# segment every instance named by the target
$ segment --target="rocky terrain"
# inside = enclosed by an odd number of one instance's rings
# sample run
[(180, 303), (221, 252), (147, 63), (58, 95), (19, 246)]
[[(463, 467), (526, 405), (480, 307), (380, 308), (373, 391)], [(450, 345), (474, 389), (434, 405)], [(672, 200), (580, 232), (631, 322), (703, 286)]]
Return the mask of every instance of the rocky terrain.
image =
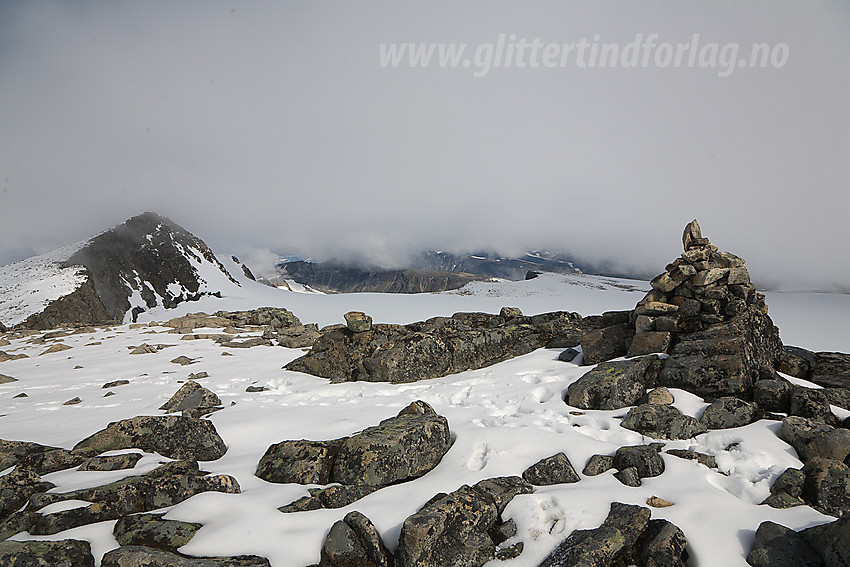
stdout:
[(528, 315), (510, 306), (495, 314), (468, 312), (403, 324), (375, 323), (365, 312), (350, 310), (338, 324), (319, 327), (280, 307), (187, 314), (162, 322), (39, 330), (18, 326), (0, 337), (0, 427), (7, 432), (0, 441), (0, 565), (204, 566), (544, 566), (815, 565), (834, 566), (850, 564), (850, 354), (813, 351), (783, 344), (763, 296), (751, 284), (744, 260), (712, 245), (694, 220), (684, 230), (682, 255), (666, 267), (634, 307), (584, 317), (568, 310)]

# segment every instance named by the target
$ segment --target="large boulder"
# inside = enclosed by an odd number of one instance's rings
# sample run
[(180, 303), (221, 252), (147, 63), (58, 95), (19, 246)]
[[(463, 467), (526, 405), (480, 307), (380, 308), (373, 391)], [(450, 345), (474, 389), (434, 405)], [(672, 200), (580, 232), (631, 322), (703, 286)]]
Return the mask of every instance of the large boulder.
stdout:
[(12, 567), (94, 567), (95, 563), (89, 542), (67, 539), (55, 541), (28, 541), (24, 542), (10, 541), (0, 542), (0, 565)]
[(652, 445), (640, 445), (636, 446), (628, 446), (620, 447), (614, 455), (613, 466), (620, 471), (634, 467), (639, 478), (645, 478), (658, 476), (664, 472), (665, 466), (663, 459), (659, 453), (660, 446)]
[(850, 512), (850, 467), (839, 461), (823, 457), (815, 457), (808, 460), (802, 469), (805, 476), (802, 495), (803, 499), (814, 508), (823, 513), (837, 517)]
[(376, 529), (370, 520), (359, 512), (354, 511), (346, 515), (343, 519), (336, 522), (331, 528), (322, 547), (320, 567), (391, 567), (393, 563), (393, 556), (386, 547)]
[(816, 360), (814, 369), (810, 378), (810, 381), (824, 387), (850, 388), (850, 354), (835, 352), (818, 352), (815, 356)]
[(344, 484), (358, 484), (380, 486), (420, 477), (435, 467), (451, 446), (451, 438), (447, 419), (438, 415), (427, 403), (419, 401), (411, 404), (397, 415), (344, 440), (335, 459), (331, 475), (332, 481)]
[(796, 451), (800, 460), (805, 461), (812, 457), (817, 456), (817, 445), (810, 447), (815, 438), (825, 435), (829, 435), (834, 428), (819, 421), (796, 416), (790, 416), (783, 419), (779, 433), (779, 437), (793, 447)]
[(113, 535), (118, 543), (123, 546), (134, 545), (140, 545), (174, 552), (179, 548), (187, 544), (195, 534), (202, 526), (202, 524), (163, 519), (164, 514), (141, 513), (122, 517), (116, 523), (113, 529)]
[(768, 315), (759, 311), (749, 310), (728, 321), (711, 326), (702, 331), (679, 335), (678, 342), (673, 348), (658, 377), (659, 385), (680, 388), (708, 399), (714, 399), (725, 396), (751, 396), (753, 384), (762, 367), (772, 368), (776, 364), (782, 347), (777, 328), (773, 324)]
[(628, 323), (619, 323), (595, 330), (582, 335), (580, 342), (584, 356), (583, 365), (591, 365), (626, 355), (635, 333)]
[(27, 508), (37, 510), (49, 505), (72, 500), (79, 500), (92, 503), (86, 506), (45, 514), (35, 514), (34, 523), (27, 530), (34, 535), (51, 535), (72, 528), (97, 522), (116, 519), (131, 514), (150, 511), (175, 505), (197, 494), (210, 491), (228, 493), (239, 493), (240, 489), (236, 479), (227, 475), (206, 476), (198, 468), (196, 462), (176, 461), (165, 464), (145, 475), (129, 477), (107, 485), (61, 493), (38, 493), (30, 497)]
[(192, 380), (188, 380), (166, 403), (162, 405), (159, 409), (170, 413), (175, 412), (181, 412), (185, 415), (196, 417), (209, 413), (221, 408), (222, 403), (220, 399), (216, 394)]
[(567, 403), (571, 406), (583, 409), (612, 410), (634, 405), (645, 393), (648, 386), (653, 384), (660, 368), (660, 362), (657, 356), (647, 356), (642, 358), (620, 361), (602, 362), (570, 385), (567, 390)]
[(531, 316), (504, 317), (482, 313), (457, 313), (451, 317), (435, 317), (426, 321), (403, 325), (378, 324), (369, 326), (357, 326), (357, 333), (347, 326), (335, 326), (325, 330), (308, 353), (286, 365), (286, 369), (328, 378), (335, 382), (354, 381), (367, 381), (401, 383), (437, 377), (491, 365), (545, 346), (562, 331), (574, 325), (581, 317), (564, 311)]
[(300, 440), (284, 441), (270, 446), (259, 462), (255, 475), (264, 480), (275, 483), (330, 484), (334, 460), (345, 438), (331, 441), (316, 441)]
[(47, 491), (56, 485), (42, 480), (33, 469), (17, 467), (11, 472), (0, 477), (0, 520), (4, 520), (22, 507), (33, 494)]
[(707, 431), (706, 427), (696, 419), (682, 413), (676, 407), (664, 405), (644, 404), (631, 409), (621, 423), (623, 427), (657, 439), (688, 439)]
[(850, 517), (845, 516), (833, 522), (801, 530), (800, 534), (803, 538), (822, 558), (826, 567), (842, 567), (850, 565)]
[(745, 401), (735, 397), (723, 397), (718, 399), (705, 409), (699, 421), (709, 429), (725, 429), (739, 427), (752, 423), (758, 418), (759, 410), (758, 406), (754, 403)]
[(75, 451), (86, 449), (101, 452), (120, 449), (137, 448), (151, 452), (156, 452), (168, 458), (208, 461), (219, 459), (226, 451), (227, 447), (210, 421), (185, 416), (141, 416), (111, 423), (104, 429), (81, 441), (74, 447)]
[(272, 567), (266, 558), (255, 556), (213, 557), (203, 558), (189, 557), (170, 552), (143, 546), (125, 546), (110, 551), (103, 556), (101, 567)]
[(773, 522), (767, 521), (761, 523), (757, 529), (752, 547), (747, 557), (747, 563), (754, 567), (823, 567), (824, 563), (821, 558), (800, 534), (791, 529)]

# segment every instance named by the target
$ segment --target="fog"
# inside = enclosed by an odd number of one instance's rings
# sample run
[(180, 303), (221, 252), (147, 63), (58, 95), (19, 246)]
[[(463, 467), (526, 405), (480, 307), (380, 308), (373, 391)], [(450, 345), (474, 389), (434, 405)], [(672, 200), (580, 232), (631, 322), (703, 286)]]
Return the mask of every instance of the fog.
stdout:
[[(712, 242), (747, 259), (753, 278), (768, 287), (817, 289), (850, 288), (850, 268), (843, 231), (850, 206), (850, 7), (844, 1), (598, 2), (209, 2), (112, 2), (79, 0), (0, 3), (0, 265), (94, 235), (142, 211), (159, 211), (203, 239), (217, 252), (241, 254), (259, 268), (280, 253), (396, 265), (420, 250), (491, 250), (508, 255), (541, 248), (570, 252), (578, 261), (607, 262), (616, 270), (657, 273), (681, 251), (681, 228), (696, 217)], [(782, 64), (762, 68), (710, 66), (582, 67), (577, 59), (559, 68), (513, 64), (443, 68), (381, 67), (380, 44), (458, 42), (482, 55), (502, 37), (561, 45), (587, 38), (621, 46), (657, 33), (657, 42), (682, 43), (698, 34), (702, 43), (734, 44), (746, 55), (753, 43), (769, 44)]]

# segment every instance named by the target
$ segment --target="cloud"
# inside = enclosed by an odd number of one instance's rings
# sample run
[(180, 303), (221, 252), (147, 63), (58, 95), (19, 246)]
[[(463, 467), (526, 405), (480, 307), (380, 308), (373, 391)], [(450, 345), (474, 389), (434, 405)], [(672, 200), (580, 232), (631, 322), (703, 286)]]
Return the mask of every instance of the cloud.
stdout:
[[(844, 241), (836, 235), (850, 206), (850, 111), (845, 101), (850, 83), (849, 40), (843, 32), (850, 16), (841, 2), (720, 2), (707, 5), (545, 3), (433, 3), (403, 6), (393, 3), (166, 2), (114, 3), (81, 0), (2, 3), (0, 14), (0, 263), (81, 239), (149, 209), (169, 216), (222, 252), (262, 249), (321, 257), (354, 257), (389, 265), (420, 249), (521, 251), (540, 247), (568, 251), (579, 258), (653, 274), (679, 253), (681, 227), (695, 216), (714, 243), (747, 258), (755, 278), (785, 287), (837, 287), (850, 281)], [(561, 45), (587, 38), (624, 45), (655, 32), (660, 42), (683, 43), (698, 33), (702, 43), (788, 45), (789, 58), (781, 68), (736, 69), (723, 79), (720, 68), (494, 68), (476, 79), (475, 68), (380, 68), (379, 44), (397, 42), (463, 42), (473, 49), (511, 36)]]

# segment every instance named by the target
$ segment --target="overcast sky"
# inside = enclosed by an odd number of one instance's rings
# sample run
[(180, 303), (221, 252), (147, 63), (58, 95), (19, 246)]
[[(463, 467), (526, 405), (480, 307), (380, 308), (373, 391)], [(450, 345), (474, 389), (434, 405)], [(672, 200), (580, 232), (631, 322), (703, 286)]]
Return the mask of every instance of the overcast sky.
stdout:
[[(609, 259), (621, 266), (658, 272), (681, 251), (681, 228), (695, 216), (715, 244), (745, 257), (756, 280), (790, 287), (848, 286), (847, 219), (850, 205), (850, 6), (846, 1), (507, 2), (286, 2), (24, 1), (0, 0), (0, 265), (82, 239), (146, 210), (161, 212), (205, 240), (216, 251), (262, 258), (264, 253), (300, 253), (320, 258), (357, 256), (388, 265), (420, 249), (470, 250), (490, 249), (511, 255), (533, 247), (563, 250), (585, 259)], [(699, 33), (699, 46), (735, 44), (746, 58), (753, 43), (768, 43), (773, 60), (765, 68), (729, 67), (705, 50), (703, 64), (664, 65), (663, 47), (650, 52), (648, 66), (592, 67), (561, 46), (582, 41), (626, 45), (654, 34), (654, 43), (685, 44)], [(470, 66), (381, 68), (380, 44), (464, 42)], [(524, 53), (524, 67), (515, 59), (495, 68), (495, 47), (501, 35)], [(531, 63), (529, 47), (538, 38), (540, 47), (554, 43), (555, 67)]]

